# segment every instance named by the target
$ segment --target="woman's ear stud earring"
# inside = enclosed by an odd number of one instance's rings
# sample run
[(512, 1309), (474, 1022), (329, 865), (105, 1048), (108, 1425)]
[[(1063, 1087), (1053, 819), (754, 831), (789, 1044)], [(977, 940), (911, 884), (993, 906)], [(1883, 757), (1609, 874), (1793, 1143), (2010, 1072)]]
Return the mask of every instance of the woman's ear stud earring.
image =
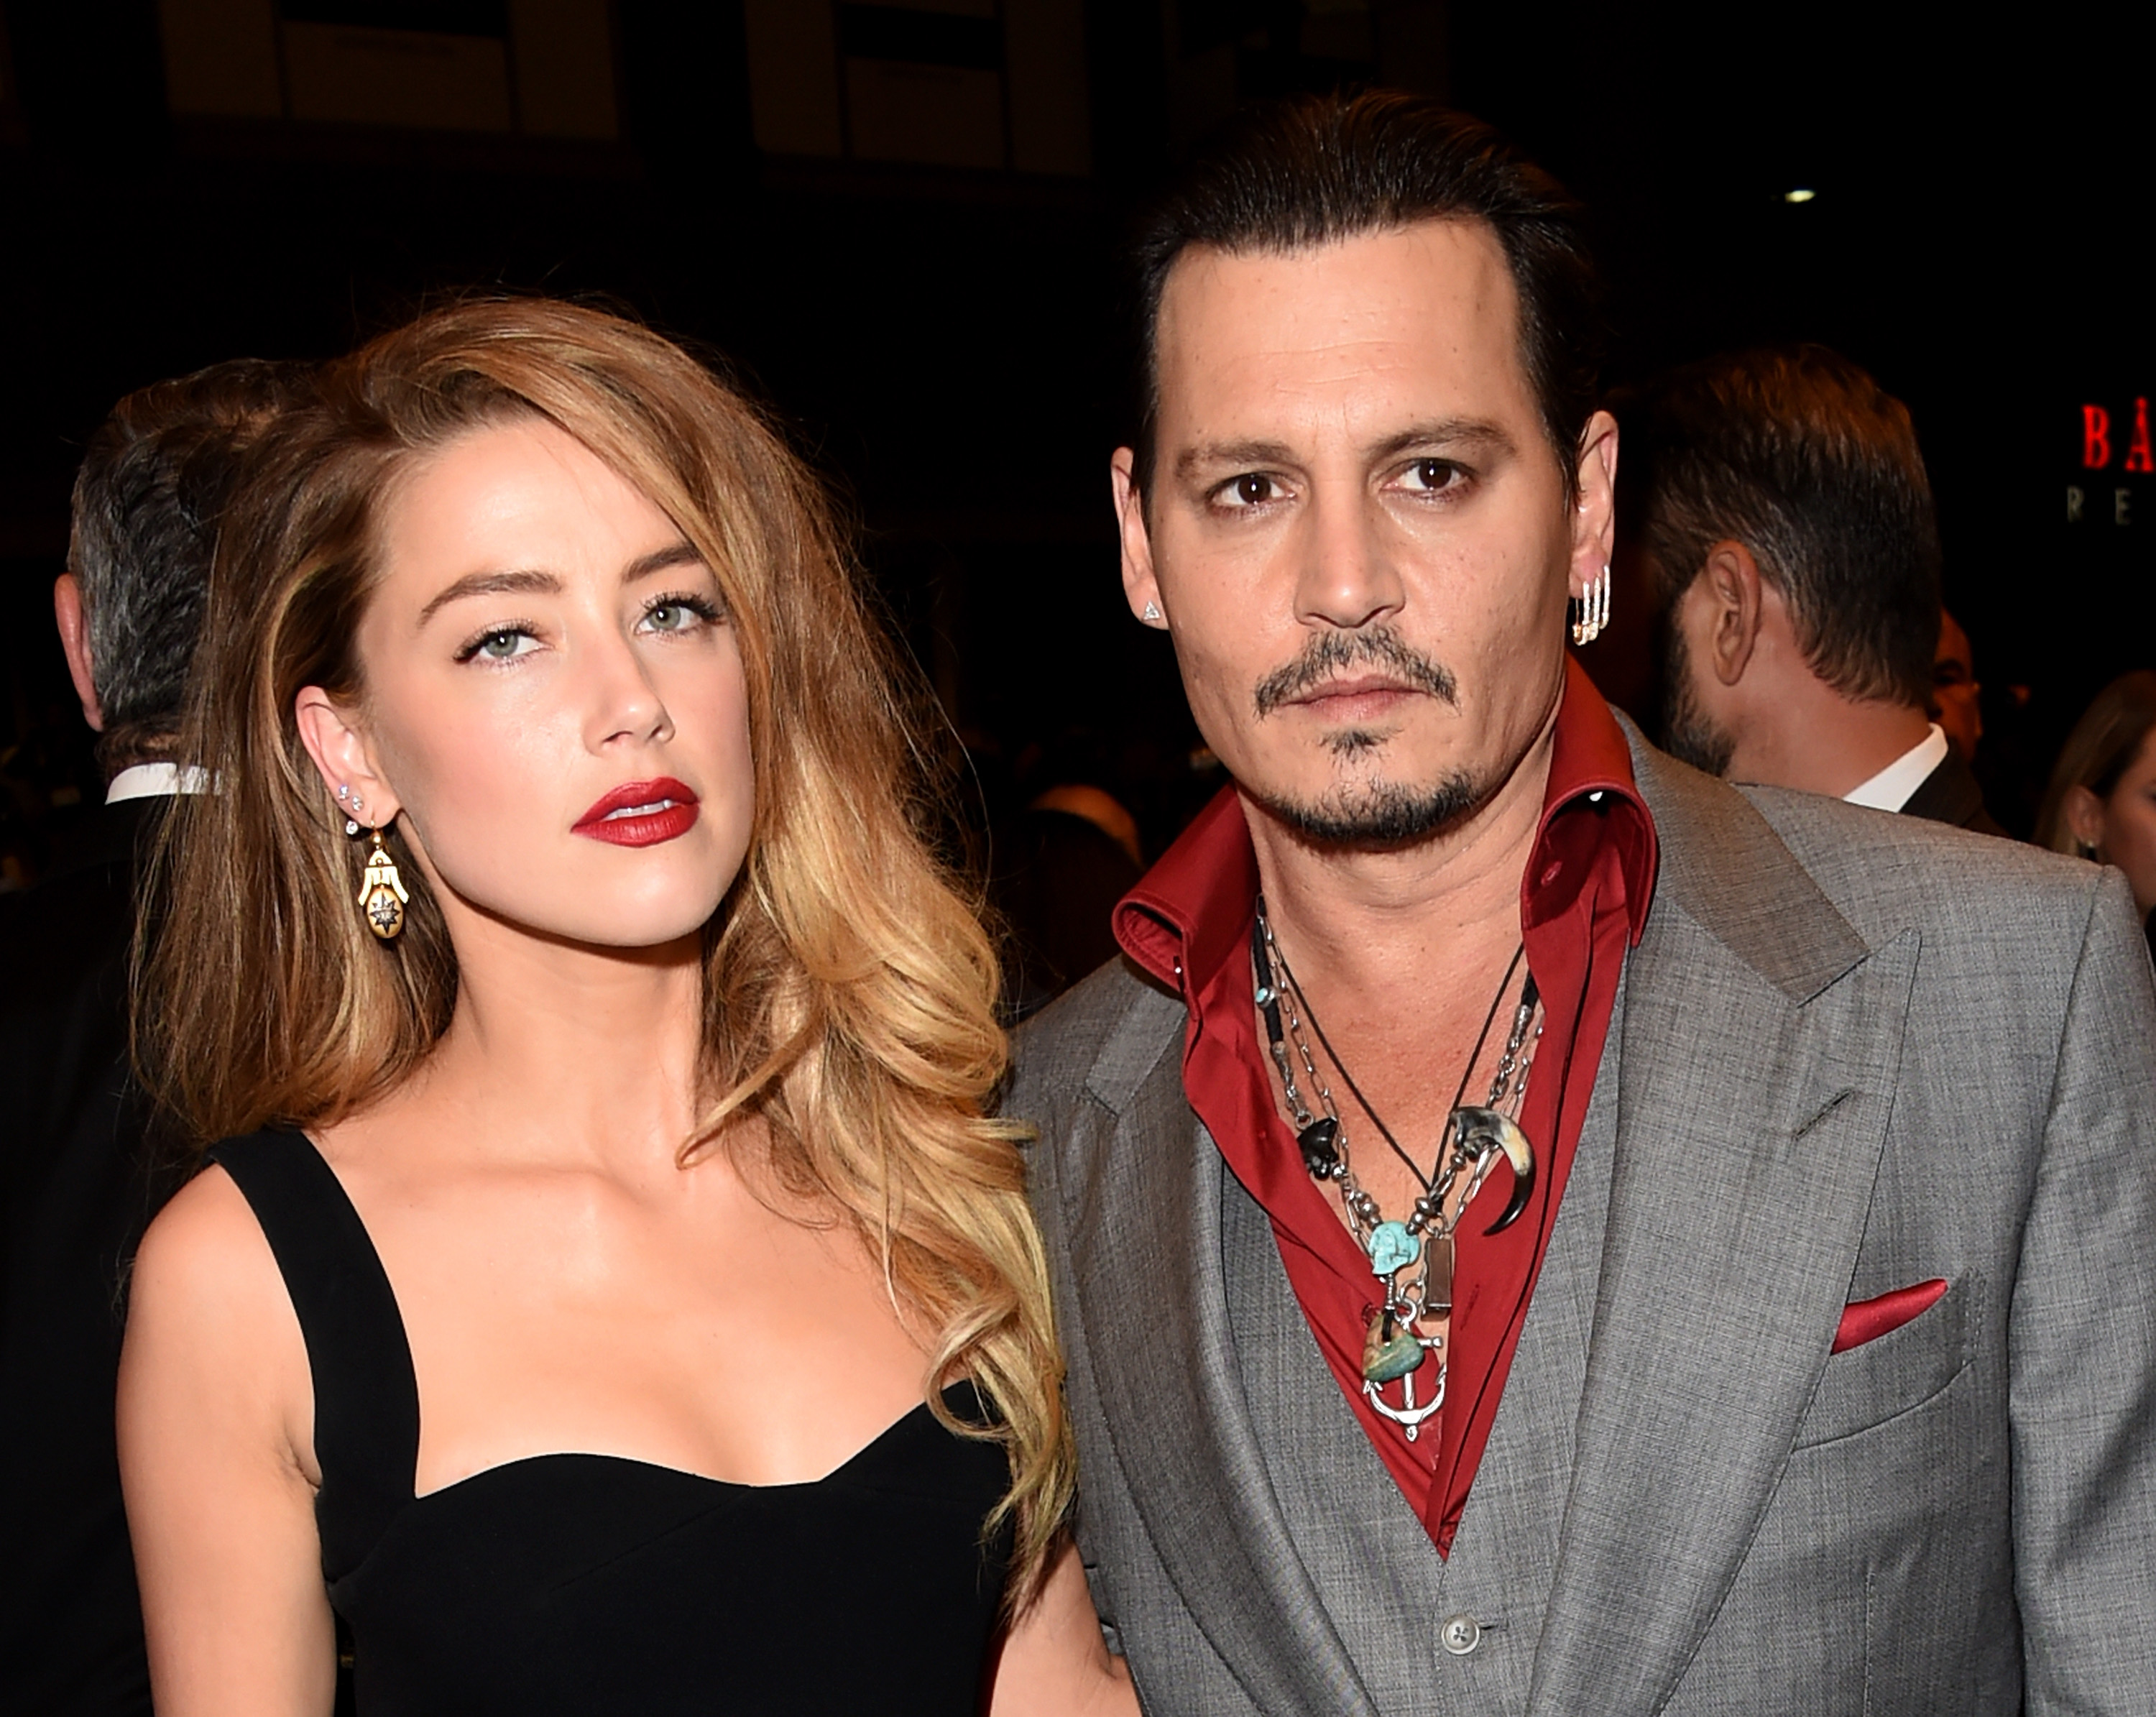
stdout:
[(1142, 618), (1148, 622), (1158, 622), (1162, 617), (1161, 612), (1155, 603), (1148, 601), (1144, 609)]

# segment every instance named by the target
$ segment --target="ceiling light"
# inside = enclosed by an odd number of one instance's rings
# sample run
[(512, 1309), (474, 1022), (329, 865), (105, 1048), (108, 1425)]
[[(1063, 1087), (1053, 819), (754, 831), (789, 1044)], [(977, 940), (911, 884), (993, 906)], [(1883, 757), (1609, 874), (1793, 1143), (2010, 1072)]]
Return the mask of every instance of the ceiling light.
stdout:
[(1799, 188), (1784, 192), (1784, 201), (1790, 203), (1801, 203), (1811, 201), (1817, 194), (1815, 189)]

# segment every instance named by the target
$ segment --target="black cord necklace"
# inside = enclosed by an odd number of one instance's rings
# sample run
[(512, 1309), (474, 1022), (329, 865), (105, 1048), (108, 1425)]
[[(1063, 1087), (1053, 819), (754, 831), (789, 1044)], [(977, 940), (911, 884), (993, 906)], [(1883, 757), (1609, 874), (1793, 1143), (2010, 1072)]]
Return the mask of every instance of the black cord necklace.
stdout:
[[(1442, 1139), (1430, 1175), (1425, 1176), (1376, 1110), (1330, 1041), (1314, 1008), (1286, 958), (1274, 944), (1281, 970), (1301, 1004), (1301, 1013), (1348, 1090), (1392, 1150), (1427, 1192), (1439, 1168), (1444, 1146)], [(1517, 947), (1493, 996), (1447, 1113), (1450, 1114), (1461, 1108), (1474, 1067), (1479, 1062), (1504, 998), (1524, 956), (1524, 944)], [(1531, 1013), (1539, 996), (1531, 972), (1522, 991), (1521, 1009)]]

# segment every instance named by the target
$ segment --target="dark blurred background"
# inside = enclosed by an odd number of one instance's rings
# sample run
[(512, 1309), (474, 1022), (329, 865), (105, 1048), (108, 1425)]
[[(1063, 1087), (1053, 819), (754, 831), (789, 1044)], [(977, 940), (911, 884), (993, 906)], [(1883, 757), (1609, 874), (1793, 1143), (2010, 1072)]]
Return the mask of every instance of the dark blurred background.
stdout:
[[(2052, 122), (2030, 116), (2022, 72), (1971, 73), (1970, 18), (1900, 19), (1879, 5), (1743, 9), (1470, 6), (1459, 0), (123, 0), (76, 6), (8, 0), (0, 76), (0, 850), (18, 875), (99, 784), (49, 621), (80, 445), (119, 394), (221, 357), (329, 356), (448, 294), (504, 288), (599, 297), (726, 357), (777, 409), (858, 515), (870, 572), (972, 758), (989, 811), (1064, 776), (1105, 780), (1132, 810), (1149, 857), (1217, 782), (1184, 709), (1168, 646), (1122, 610), (1105, 460), (1123, 426), (1116, 238), (1135, 198), (1241, 98), (1375, 81), (1435, 92), (1510, 131), (1593, 207), (1612, 285), (1613, 383), (1718, 348), (1766, 339), (1820, 339), (1864, 363), (1912, 408), (1943, 509), (1948, 600), (1973, 635), (1986, 700), (1988, 790), (2010, 823), (2082, 703), (2110, 674), (2152, 659), (2140, 621), (2156, 536), (2156, 478), (2130, 466), (2136, 398), (2156, 393), (2148, 339), (2136, 326), (2141, 200), (2112, 187), (2101, 131), (2058, 196), (2031, 162)], [(2018, 439), (2032, 415), (2067, 459), (2067, 523), (2028, 487)], [(2087, 32), (2092, 63), (2132, 56), (2113, 35)]]

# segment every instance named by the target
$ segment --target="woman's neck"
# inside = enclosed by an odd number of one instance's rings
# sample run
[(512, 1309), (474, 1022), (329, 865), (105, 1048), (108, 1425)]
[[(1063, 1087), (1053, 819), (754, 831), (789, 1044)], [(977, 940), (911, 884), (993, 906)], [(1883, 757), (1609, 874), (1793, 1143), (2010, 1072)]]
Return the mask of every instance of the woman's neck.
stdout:
[(622, 1170), (672, 1162), (694, 1126), (701, 1030), (702, 963), (698, 938), (650, 949), (602, 949), (547, 941), (495, 923), (457, 936), (459, 979), (456, 1013), (410, 1095), (423, 1103), (460, 1110), (475, 1137), (498, 1139), (507, 1149)]

